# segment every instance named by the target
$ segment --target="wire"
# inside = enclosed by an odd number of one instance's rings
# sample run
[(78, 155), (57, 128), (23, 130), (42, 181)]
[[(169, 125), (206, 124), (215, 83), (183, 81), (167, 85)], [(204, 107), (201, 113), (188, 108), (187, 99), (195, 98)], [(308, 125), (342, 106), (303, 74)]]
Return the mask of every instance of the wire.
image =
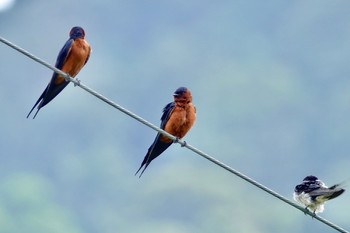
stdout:
[(179, 143), (183, 147), (185, 147), (210, 161), (233, 174), (266, 192), (271, 195), (292, 206), (300, 210), (305, 214), (309, 215), (332, 228), (342, 233), (350, 233), (346, 230), (329, 221), (298, 205), (274, 191), (261, 184), (249, 177), (232, 168), (229, 166), (194, 147), (163, 130), (123, 107), (86, 86), (76, 79), (74, 79), (67, 74), (49, 64), (25, 50), (10, 42), (0, 36), (0, 41), (16, 50), (48, 68), (61, 75), (68, 81), (73, 82), (75, 86), (78, 86), (101, 100), (117, 109), (138, 121), (145, 125), (162, 134), (173, 140), (175, 143)]
[(245, 175), (214, 158), (190, 145), (186, 144), (188, 145), (184, 146), (196, 153), (209, 160), (219, 166), (248, 182), (273, 196), (290, 205), (298, 209), (304, 213), (305, 214), (309, 215), (318, 220), (331, 227), (340, 232), (345, 233), (349, 233), (348, 231), (319, 216), (310, 211), (305, 208), (300, 206), (274, 191), (261, 184)]

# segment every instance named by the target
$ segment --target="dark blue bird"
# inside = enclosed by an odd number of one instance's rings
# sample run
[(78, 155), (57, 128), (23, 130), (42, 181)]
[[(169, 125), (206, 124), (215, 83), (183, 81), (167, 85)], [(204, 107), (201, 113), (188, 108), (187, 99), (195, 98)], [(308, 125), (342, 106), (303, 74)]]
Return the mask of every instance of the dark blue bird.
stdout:
[(324, 203), (327, 201), (335, 198), (342, 194), (346, 190), (339, 187), (341, 185), (339, 184), (334, 185), (328, 188), (321, 180), (314, 176), (308, 176), (304, 178), (302, 183), (296, 186), (293, 194), (293, 198), (298, 202), (306, 206), (306, 208), (314, 213), (319, 213), (324, 211)]
[[(85, 39), (85, 33), (82, 27), (73, 27), (70, 32), (70, 37), (61, 50), (57, 58), (56, 62), (55, 67), (70, 75), (70, 76), (74, 78), (88, 61), (91, 51), (91, 47)], [(69, 82), (65, 80), (65, 78), (55, 72), (54, 72), (50, 82), (49, 83), (27, 116), (27, 119), (37, 105), (38, 105), (37, 110), (33, 118), (35, 118), (39, 110), (47, 104), (53, 99), (67, 86)]]
[[(185, 87), (180, 87), (175, 91), (174, 95), (174, 101), (166, 105), (163, 110), (163, 114), (161, 118), (161, 123), (160, 128), (180, 139), (183, 138), (190, 129), (194, 123), (196, 118), (196, 111), (195, 107), (192, 102), (192, 96), (190, 90)], [(173, 142), (172, 140), (162, 134), (158, 133), (153, 143), (149, 148), (147, 153), (140, 167), (135, 174), (136, 175), (141, 169), (144, 165), (144, 168), (141, 173), (139, 177), (140, 177), (151, 162), (153, 160), (166, 150)]]

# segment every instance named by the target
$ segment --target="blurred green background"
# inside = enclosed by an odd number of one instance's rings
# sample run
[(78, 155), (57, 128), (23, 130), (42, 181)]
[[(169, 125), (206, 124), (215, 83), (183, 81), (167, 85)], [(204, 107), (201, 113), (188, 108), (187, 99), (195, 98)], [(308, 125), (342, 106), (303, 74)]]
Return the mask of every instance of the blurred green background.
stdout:
[[(200, 149), (288, 198), (292, 198), (294, 187), (307, 175), (314, 174), (329, 185), (348, 180), (350, 176), (350, 65), (350, 3), (346, 1), (276, 1), (243, 0), (211, 1), (138, 1), (122, 0), (76, 1), (13, 0), (10, 7), (0, 9), (0, 35), (54, 65), (58, 53), (67, 39), (70, 28), (77, 25), (85, 28), (87, 40), (93, 49), (89, 62), (77, 76), (83, 83), (158, 126), (163, 107), (172, 100), (172, 94), (179, 86), (186, 86), (192, 91), (194, 104), (197, 108), (197, 122), (185, 138), (188, 143)], [(260, 190), (177, 144), (172, 146), (149, 166), (141, 179), (134, 175), (157, 133), (71, 84), (55, 99), (41, 110), (34, 121), (25, 117), (50, 80), (53, 72), (5, 45), (0, 43), (0, 67), (1, 75), (0, 96), (1, 113), (0, 130), (0, 233), (75, 233), (154, 232), (180, 233), (245, 232), (253, 233), (270, 232), (336, 232), (334, 230)], [(349, 214), (350, 200), (348, 192), (328, 203), (322, 216), (346, 229), (350, 229)]]

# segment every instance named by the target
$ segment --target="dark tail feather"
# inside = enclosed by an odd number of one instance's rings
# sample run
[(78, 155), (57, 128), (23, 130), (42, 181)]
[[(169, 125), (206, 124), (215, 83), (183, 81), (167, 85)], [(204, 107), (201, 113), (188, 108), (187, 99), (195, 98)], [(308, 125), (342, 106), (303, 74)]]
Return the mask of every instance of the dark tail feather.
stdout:
[(339, 189), (339, 190), (335, 192), (327, 198), (329, 198), (329, 200), (330, 200), (335, 198), (341, 195), (345, 190), (346, 189)]
[(38, 108), (33, 118), (34, 120), (36, 116), (41, 108)]
[[(140, 171), (143, 166), (144, 165), (141, 165), (134, 175), (136, 176), (139, 171)], [(141, 175), (142, 175), (142, 171), (139, 177), (139, 179)], [(143, 169), (143, 171), (144, 171), (144, 170)]]
[(144, 165), (145, 165), (145, 166), (142, 171), (140, 175), (139, 174), (139, 178), (140, 178), (150, 163), (152, 161), (149, 161), (149, 159), (151, 148), (152, 150), (154, 146), (152, 145), (149, 150), (148, 152), (144, 158), (143, 163), (142, 161), (141, 165), (135, 174), (135, 176), (137, 175), (140, 170), (141, 170)]
[[(140, 179), (142, 175), (148, 166), (149, 164), (150, 163), (146, 164), (142, 171), (141, 172), (139, 176)], [(137, 174), (141, 169), (144, 165), (144, 163), (142, 163), (142, 164), (135, 174), (136, 177)]]
[[(28, 118), (34, 109), (38, 104), (41, 99), (42, 98), (39, 98), (28, 114), (26, 118)], [(37, 114), (39, 110), (39, 107), (36, 113), (33, 118), (34, 119)]]
[(153, 160), (157, 157), (169, 147), (173, 142), (167, 143), (163, 142), (159, 140), (159, 134), (158, 134), (155, 140), (148, 150), (148, 151), (140, 167), (135, 174), (136, 175), (141, 169), (144, 165), (146, 165), (145, 166), (141, 173), (139, 177), (141, 177), (144, 172), (151, 162)]
[(34, 117), (32, 118), (34, 119), (40, 109), (50, 102), (53, 99), (69, 84), (69, 82), (65, 82), (57, 86), (52, 83), (55, 77), (56, 73), (55, 72), (51, 81), (41, 95), (31, 110), (27, 116), (27, 119), (31, 113), (38, 104), (39, 104), (38, 109)]
[(33, 118), (33, 120), (42, 106), (43, 105), (38, 103), (40, 103), (43, 99), (43, 97), (46, 92), (47, 89), (47, 87), (38, 99), (28, 114), (27, 117), (28, 118), (37, 105), (39, 104), (38, 108), (38, 109)]
[(36, 105), (35, 104), (28, 114), (26, 118), (29, 118), (30, 115), (34, 109)]

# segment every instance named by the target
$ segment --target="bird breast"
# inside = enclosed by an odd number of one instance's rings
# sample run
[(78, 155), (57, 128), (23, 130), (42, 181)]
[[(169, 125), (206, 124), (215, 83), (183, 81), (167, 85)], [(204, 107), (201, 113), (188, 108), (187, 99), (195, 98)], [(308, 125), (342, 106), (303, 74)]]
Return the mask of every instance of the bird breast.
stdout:
[(165, 131), (179, 138), (183, 138), (190, 129), (194, 123), (195, 119), (195, 109), (192, 103), (190, 103), (184, 107), (185, 108), (176, 106), (175, 107), (168, 122), (165, 127)]
[(77, 38), (74, 42), (73, 41), (72, 47), (65, 63), (63, 67), (62, 66), (62, 71), (68, 73), (71, 77), (75, 77), (79, 72), (85, 64), (89, 56), (91, 50), (89, 45), (85, 40)]

